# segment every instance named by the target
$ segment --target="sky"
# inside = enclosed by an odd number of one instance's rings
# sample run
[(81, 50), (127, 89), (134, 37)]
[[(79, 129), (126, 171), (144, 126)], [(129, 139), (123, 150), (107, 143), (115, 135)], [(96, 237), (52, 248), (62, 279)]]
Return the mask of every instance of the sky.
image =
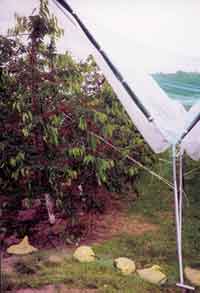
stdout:
[[(140, 66), (149, 72), (174, 72), (178, 70), (193, 71), (200, 71), (200, 40), (199, 36), (200, 20), (200, 0), (169, 0), (165, 1), (159, 0), (69, 0), (68, 2), (81, 18), (111, 58), (116, 62), (123, 58), (124, 62), (131, 68), (133, 66), (139, 67)], [(50, 10), (57, 15), (60, 23), (65, 30), (65, 37), (58, 43), (59, 51), (70, 50), (72, 54), (82, 59), (87, 55), (90, 50), (87, 43), (75, 26), (62, 13), (51, 0), (49, 0), (50, 4)], [(14, 23), (14, 13), (25, 15), (29, 15), (39, 2), (39, 0), (0, 0), (0, 33), (5, 33), (10, 24)]]

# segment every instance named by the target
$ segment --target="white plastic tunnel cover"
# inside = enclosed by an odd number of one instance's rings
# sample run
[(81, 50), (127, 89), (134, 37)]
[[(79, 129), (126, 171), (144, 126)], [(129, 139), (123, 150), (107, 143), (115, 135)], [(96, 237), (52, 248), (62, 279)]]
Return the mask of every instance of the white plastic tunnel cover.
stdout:
[[(105, 25), (103, 20), (96, 22), (92, 14), (81, 14), (80, 8), (78, 13), (95, 38), (112, 61), (116, 66), (141, 103), (148, 111), (153, 119), (153, 123), (147, 119), (115, 76), (101, 55), (95, 48), (87, 38), (74, 18), (66, 12), (62, 12), (56, 0), (49, 1), (50, 9), (58, 18), (60, 25), (65, 29), (65, 35), (60, 44), (60, 50), (64, 51), (67, 50), (74, 56), (80, 60), (85, 58), (91, 53), (99, 66), (135, 125), (143, 136), (154, 152), (159, 153), (164, 151), (172, 145), (177, 143), (184, 131), (200, 111), (200, 103), (192, 107), (188, 113), (182, 105), (182, 104), (173, 100), (164, 92), (147, 72), (147, 71), (141, 68), (141, 62), (147, 60), (147, 56), (140, 54), (140, 48), (136, 44), (130, 43), (130, 38), (126, 38), (126, 34), (116, 33), (121, 31), (122, 19), (114, 18), (115, 22), (114, 26), (115, 30), (110, 29)], [(200, 123), (197, 123), (190, 133), (186, 136), (182, 143), (183, 147), (191, 158), (196, 160), (200, 159), (200, 136), (197, 135), (200, 133)], [(37, 1), (30, 2), (31, 9), (35, 7)], [(130, 32), (132, 18), (128, 23)]]
[[(154, 122), (150, 122), (141, 111), (116, 77), (98, 50), (93, 45), (84, 33), (77, 22), (69, 16), (69, 18), (65, 17), (64, 29), (67, 27), (67, 34), (65, 38), (65, 49), (71, 51), (74, 56), (80, 59), (86, 58), (90, 54), (92, 55), (121, 102), (134, 124), (155, 153), (159, 153), (164, 151), (172, 145), (178, 143), (182, 135), (200, 110), (200, 103), (193, 106), (188, 113), (181, 103), (173, 100), (162, 90), (153, 78), (138, 66), (138, 55), (132, 50), (133, 46), (129, 46), (129, 40), (120, 35), (106, 31), (105, 28), (100, 28), (94, 24), (94, 20), (92, 16), (84, 19), (84, 22), (89, 30), (92, 28), (92, 34), (101, 46), (101, 49), (108, 55), (112, 62), (117, 68), (140, 101), (143, 106), (148, 110)], [(197, 123), (190, 133), (185, 138), (182, 143), (184, 149), (190, 157), (196, 160), (200, 159), (200, 136), (198, 140), (198, 134), (200, 130), (200, 123)], [(116, 26), (120, 26), (120, 23), (116, 23)], [(123, 57), (126, 53), (126, 58)]]

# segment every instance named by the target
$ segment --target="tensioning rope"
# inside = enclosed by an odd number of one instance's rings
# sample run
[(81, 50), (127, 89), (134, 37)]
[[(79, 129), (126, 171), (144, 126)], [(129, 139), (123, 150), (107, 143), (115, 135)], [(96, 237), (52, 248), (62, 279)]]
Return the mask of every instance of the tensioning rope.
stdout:
[(117, 147), (113, 145), (113, 144), (109, 142), (103, 137), (91, 131), (89, 131), (89, 134), (95, 137), (107, 145), (118, 153), (122, 155), (125, 159), (127, 159), (132, 162), (138, 166), (142, 169), (149, 173), (151, 175), (155, 177), (159, 180), (166, 184), (169, 187), (173, 189), (174, 189), (174, 185), (166, 179), (155, 172), (147, 167), (137, 160), (131, 156), (129, 155), (125, 155), (125, 157), (122, 153), (122, 150), (121, 150)]

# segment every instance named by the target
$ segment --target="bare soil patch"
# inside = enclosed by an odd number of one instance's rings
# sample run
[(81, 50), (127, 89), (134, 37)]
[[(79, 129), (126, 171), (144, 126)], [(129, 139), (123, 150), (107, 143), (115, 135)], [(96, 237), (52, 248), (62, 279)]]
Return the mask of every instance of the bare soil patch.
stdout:
[[(139, 236), (147, 232), (154, 232), (159, 230), (159, 226), (146, 221), (145, 219), (139, 216), (127, 216), (125, 212), (124, 213), (125, 208), (123, 203), (119, 200), (113, 200), (112, 205), (112, 209), (109, 209), (106, 213), (102, 214), (93, 214), (89, 215), (90, 218), (88, 222), (88, 232), (76, 245), (72, 243), (67, 245), (66, 242), (57, 241), (59, 233), (63, 233), (64, 228), (64, 220), (58, 218), (55, 224), (51, 227), (46, 222), (46, 230), (45, 227), (45, 223), (43, 222), (39, 224), (41, 229), (40, 228), (33, 238), (40, 237), (47, 242), (42, 247), (41, 243), (37, 247), (37, 243), (34, 243), (36, 247), (42, 250), (47, 248), (49, 252), (48, 254), (53, 257), (67, 254), (71, 254), (74, 249), (77, 245), (87, 244), (91, 245), (101, 243), (112, 238), (121, 234), (125, 233), (136, 236)], [(5, 253), (3, 259), (2, 266), (4, 273), (11, 274), (14, 270), (14, 264), (19, 260), (19, 256), (10, 256)], [(48, 235), (49, 229), (51, 229), (51, 237), (50, 241)], [(38, 292), (36, 291), (30, 291), (31, 292)], [(28, 293), (29, 291), (24, 291)]]
[(143, 218), (139, 216), (132, 217), (128, 217), (120, 208), (117, 210), (115, 210), (100, 217), (99, 218), (96, 223), (96, 229), (94, 229), (92, 234), (88, 242), (94, 241), (98, 243), (109, 239), (115, 236), (125, 233), (132, 235), (138, 236), (143, 234), (147, 232), (153, 232), (158, 230), (159, 229), (159, 225), (153, 224), (149, 222), (148, 222)]
[[(140, 216), (127, 216), (125, 211), (126, 209), (125, 205), (119, 200), (112, 200), (112, 206), (103, 214), (90, 214), (87, 228), (88, 232), (78, 243), (78, 245), (85, 244), (91, 245), (103, 242), (121, 234), (125, 233), (136, 236), (142, 235), (143, 233), (150, 232), (154, 232), (159, 229), (159, 225), (152, 224)], [(34, 240), (36, 236), (49, 241), (49, 231), (51, 228), (51, 241), (43, 246), (39, 242), (40, 246), (34, 245), (42, 250), (49, 248), (48, 253), (49, 257), (59, 257), (66, 254), (71, 255), (72, 252), (77, 245), (71, 244), (66, 245), (66, 242), (57, 241), (59, 234), (64, 232), (64, 220), (58, 218), (55, 225), (51, 226), (46, 223), (46, 229), (45, 226), (45, 221), (39, 222), (38, 233), (30, 240)], [(74, 288), (70, 289), (65, 287), (65, 285), (49, 285), (39, 289), (26, 288), (17, 290), (16, 293), (65, 293), (77, 293), (81, 292), (90, 293), (94, 293), (99, 292), (95, 289), (82, 289)], [(11, 274), (15, 271), (15, 263), (18, 261), (20, 257), (14, 256), (8, 256), (5, 252), (2, 265), (4, 273)]]

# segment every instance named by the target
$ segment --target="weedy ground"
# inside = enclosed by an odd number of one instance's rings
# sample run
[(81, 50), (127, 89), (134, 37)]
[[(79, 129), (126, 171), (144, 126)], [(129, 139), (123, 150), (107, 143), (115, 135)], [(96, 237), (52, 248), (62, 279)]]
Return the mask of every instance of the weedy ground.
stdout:
[[(97, 256), (97, 260), (93, 263), (87, 264), (81, 264), (72, 259), (72, 251), (66, 248), (62, 250), (39, 251), (33, 255), (15, 258), (12, 270), (8, 271), (3, 274), (4, 291), (7, 292), (11, 291), (16, 292), (21, 288), (18, 292), (105, 292), (143, 293), (150, 292), (154, 293), (161, 292), (181, 292), (174, 286), (178, 279), (178, 267), (176, 253), (176, 246), (174, 217), (173, 206), (173, 193), (168, 186), (154, 178), (145, 172), (137, 181), (137, 187), (140, 195), (138, 201), (132, 201), (125, 195), (120, 196), (126, 203), (126, 207), (123, 212), (126, 219), (126, 223), (121, 223), (122, 230), (116, 233), (111, 235), (109, 239), (91, 244)], [(198, 265), (200, 262), (200, 215), (199, 211), (200, 203), (200, 197), (198, 196), (200, 185), (200, 180), (198, 180), (198, 174), (191, 173), (185, 180), (187, 198), (184, 205), (184, 233), (183, 231), (184, 261), (185, 265)], [(123, 276), (113, 267), (113, 259), (120, 256), (124, 256), (133, 259), (136, 263), (137, 268), (144, 268), (155, 264), (159, 264), (168, 277), (167, 283), (162, 287), (155, 286), (141, 280), (136, 274), (129, 276)], [(168, 159), (168, 155), (165, 155), (159, 162), (155, 169), (159, 174), (171, 181), (171, 163)], [(149, 225), (149, 229), (144, 229), (141, 234), (126, 228), (127, 224), (127, 219), (136, 224), (141, 222), (145, 225)], [(56, 264), (48, 260), (51, 254), (61, 257), (61, 262)], [(22, 288), (29, 288), (29, 291), (22, 290)], [(43, 288), (43, 291), (34, 291), (41, 288)], [(142, 229), (140, 225), (138, 230)], [(194, 292), (200, 292), (198, 289)]]

